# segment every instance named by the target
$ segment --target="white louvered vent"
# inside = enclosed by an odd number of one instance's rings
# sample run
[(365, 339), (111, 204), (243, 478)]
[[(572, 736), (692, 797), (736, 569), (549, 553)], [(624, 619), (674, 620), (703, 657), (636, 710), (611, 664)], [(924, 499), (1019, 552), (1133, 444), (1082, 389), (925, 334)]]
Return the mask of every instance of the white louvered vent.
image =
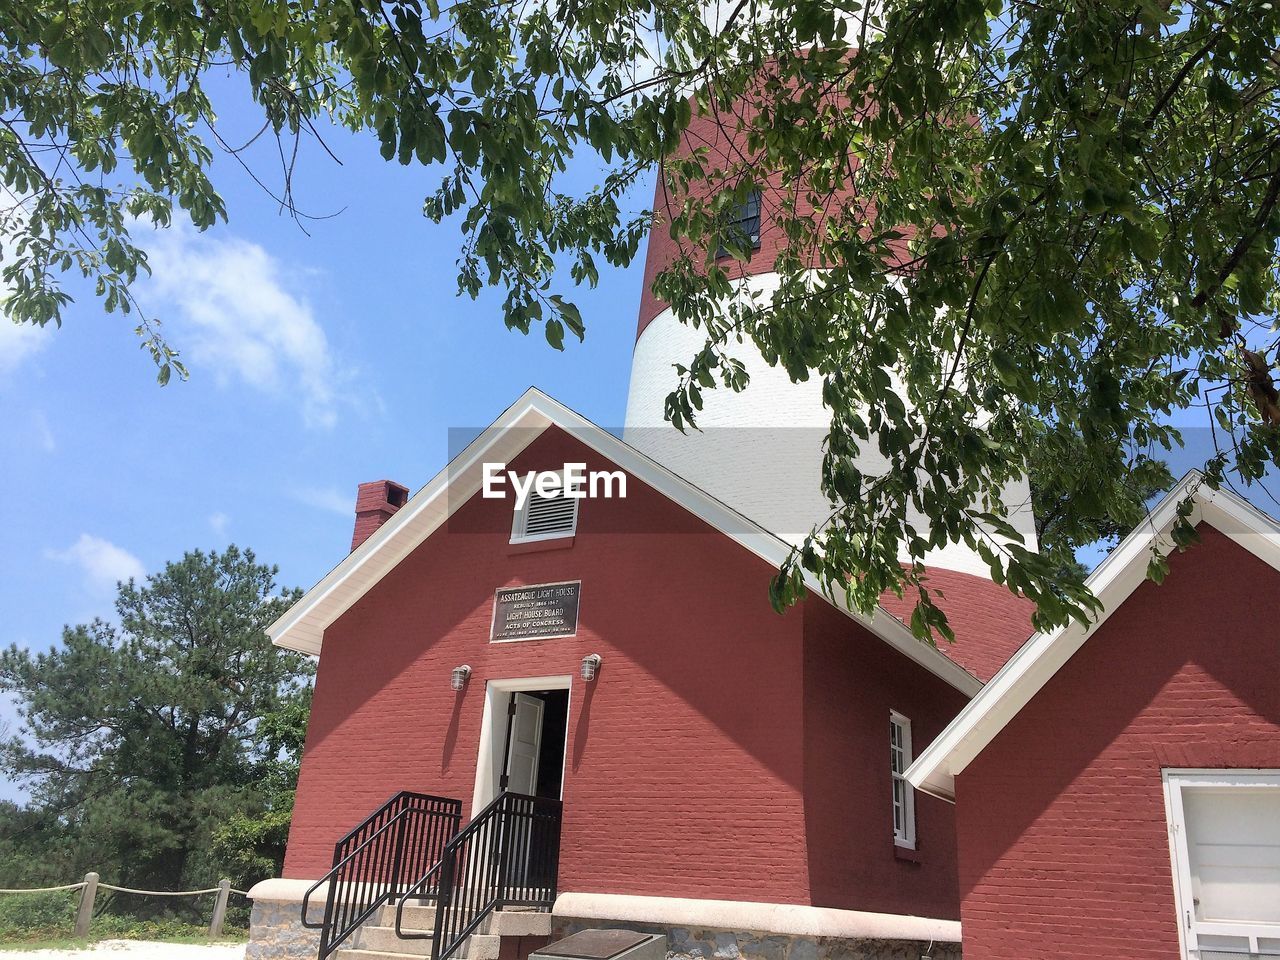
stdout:
[(531, 490), (523, 509), (516, 511), (513, 527), (512, 542), (534, 541), (574, 536), (575, 532), (579, 499), (564, 496), (544, 497)]

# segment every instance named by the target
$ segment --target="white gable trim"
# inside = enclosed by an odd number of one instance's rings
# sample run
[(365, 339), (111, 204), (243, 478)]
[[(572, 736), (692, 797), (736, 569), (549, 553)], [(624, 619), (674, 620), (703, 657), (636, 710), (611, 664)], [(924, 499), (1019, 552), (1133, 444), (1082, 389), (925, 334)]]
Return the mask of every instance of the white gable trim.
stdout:
[[(789, 545), (721, 502), (535, 388), (530, 389), (372, 535), (323, 578), (266, 631), (276, 645), (314, 655), (320, 654), (324, 630), (447, 520), (451, 512), (481, 489), (481, 463), (513, 460), (543, 429), (555, 425), (773, 566), (781, 566), (790, 551)], [(981, 682), (934, 648), (917, 640), (903, 623), (880, 607), (872, 618), (859, 614), (838, 598), (832, 604), (918, 664), (969, 697), (981, 690)], [(806, 573), (806, 584), (814, 594), (822, 596), (820, 585)]]
[(1138, 527), (1108, 555), (1086, 582), (1104, 607), (1096, 619), (1086, 627), (1074, 622), (1053, 631), (1034, 635), (913, 763), (905, 776), (918, 789), (950, 801), (955, 799), (955, 778), (982, 751), (1144, 580), (1153, 546), (1166, 553), (1173, 548), (1170, 536), (1179, 503), (1192, 493), (1194, 507), (1189, 519), (1194, 524), (1207, 523), (1270, 565), (1280, 570), (1280, 524), (1231, 492), (1201, 486), (1202, 476), (1194, 471), (1183, 478)]

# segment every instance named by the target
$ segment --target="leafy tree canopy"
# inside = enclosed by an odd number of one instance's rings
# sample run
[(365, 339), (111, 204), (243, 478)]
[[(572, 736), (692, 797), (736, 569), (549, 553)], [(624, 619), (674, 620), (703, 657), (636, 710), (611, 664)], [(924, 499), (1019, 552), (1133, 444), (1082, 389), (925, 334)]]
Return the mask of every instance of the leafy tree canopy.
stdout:
[[(0, 17), (0, 173), (17, 200), (6, 229), (20, 237), (5, 267), (12, 316), (23, 322), (56, 322), (66, 301), (60, 270), (93, 276), (108, 308), (129, 308), (128, 286), (145, 260), (128, 236), (130, 214), (168, 222), (175, 204), (200, 228), (224, 215), (206, 168), (221, 141), (203, 80), (215, 69), (242, 77), (277, 136), (306, 136), (319, 116), (376, 134), (386, 158), (430, 167), (441, 176), (425, 207), (431, 218), (461, 215), (460, 289), (475, 296), (488, 283), (505, 289), (505, 322), (521, 332), (539, 326), (554, 347), (585, 330), (571, 287), (595, 282), (600, 262), (631, 262), (654, 215), (681, 251), (656, 279), (654, 291), (707, 340), (673, 375), (666, 415), (681, 429), (694, 425), (706, 389), (750, 389), (735, 353), (744, 342), (797, 379), (821, 377), (833, 422), (822, 482), (840, 507), (829, 526), (798, 551), (774, 586), (778, 605), (796, 599), (803, 567), (866, 610), (886, 591), (920, 590), (914, 630), (948, 632), (921, 581), (926, 550), (945, 541), (966, 541), (986, 557), (996, 578), (1038, 601), (1040, 626), (1085, 614), (1092, 602), (1077, 576), (1062, 577), (1067, 548), (1093, 522), (1124, 527), (1141, 515), (1142, 491), (1169, 483), (1160, 453), (1181, 441), (1171, 417), (1203, 404), (1220, 446), (1206, 466), (1212, 484), (1228, 471), (1253, 482), (1280, 454), (1274, 313), (1280, 189), (1280, 9), (1263, 0), (1133, 0), (1079, 4), (984, 0), (890, 0), (868, 17), (857, 0), (557, 0), (425, 0), (175, 3), (147, 0), (9, 3)], [(726, 211), (766, 185), (764, 219), (784, 240), (769, 256), (782, 281), (769, 296), (745, 297), (716, 250), (747, 259), (749, 246), (723, 228)], [(1040, 498), (1064, 508), (1063, 537), (1036, 553), (1012, 536), (998, 493), (1030, 469)], [(634, 210), (631, 187), (656, 166), (665, 188), (662, 210)], [(599, 182), (586, 193), (570, 189), (569, 161), (580, 154), (601, 162)], [(854, 454), (875, 447), (895, 466), (882, 476), (862, 475)], [(167, 379), (174, 356), (153, 325), (139, 327)], [(708, 122), (738, 146), (718, 150)]]
[[(118, 624), (99, 621), (64, 629), (61, 643), (43, 654), (13, 647), (0, 655), (0, 688), (16, 699), (26, 729), (0, 745), (2, 765), (30, 787), (32, 802), (26, 810), (0, 812), (0, 849), (21, 850), (39, 841), (37, 869), (61, 871), (58, 877), (20, 876), (13, 880), (62, 882), (87, 869), (110, 870), (112, 882), (155, 889), (182, 889), (215, 881), (227, 864), (215, 861), (210, 841), (226, 823), (270, 819), (290, 804), (314, 667), (308, 659), (272, 646), (264, 631), (300, 594), (275, 588), (275, 568), (258, 563), (252, 552), (231, 546), (224, 553), (192, 551), (143, 583), (121, 583), (116, 604)], [(272, 855), (283, 853), (282, 836)]]

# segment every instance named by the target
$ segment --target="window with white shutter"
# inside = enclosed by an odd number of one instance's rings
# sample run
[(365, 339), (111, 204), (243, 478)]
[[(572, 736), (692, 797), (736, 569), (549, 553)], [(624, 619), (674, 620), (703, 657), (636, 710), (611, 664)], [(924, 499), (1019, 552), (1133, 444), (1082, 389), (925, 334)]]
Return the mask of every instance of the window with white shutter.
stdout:
[(575, 536), (579, 499), (558, 494), (550, 497), (540, 496), (535, 490), (530, 491), (523, 506), (514, 513), (511, 543), (530, 542)]

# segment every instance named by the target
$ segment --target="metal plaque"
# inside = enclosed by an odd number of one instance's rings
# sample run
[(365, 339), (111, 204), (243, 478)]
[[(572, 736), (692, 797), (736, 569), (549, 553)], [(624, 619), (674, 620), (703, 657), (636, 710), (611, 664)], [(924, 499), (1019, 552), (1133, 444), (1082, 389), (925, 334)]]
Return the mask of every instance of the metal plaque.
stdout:
[(558, 583), (499, 589), (495, 592), (494, 611), (491, 632), (491, 641), (530, 640), (574, 636), (577, 631), (581, 580)]
[(652, 935), (617, 929), (591, 929), (577, 933), (557, 942), (541, 948), (536, 951), (539, 955), (546, 956), (574, 958), (581, 960), (606, 960), (634, 947), (642, 942), (652, 939)]

